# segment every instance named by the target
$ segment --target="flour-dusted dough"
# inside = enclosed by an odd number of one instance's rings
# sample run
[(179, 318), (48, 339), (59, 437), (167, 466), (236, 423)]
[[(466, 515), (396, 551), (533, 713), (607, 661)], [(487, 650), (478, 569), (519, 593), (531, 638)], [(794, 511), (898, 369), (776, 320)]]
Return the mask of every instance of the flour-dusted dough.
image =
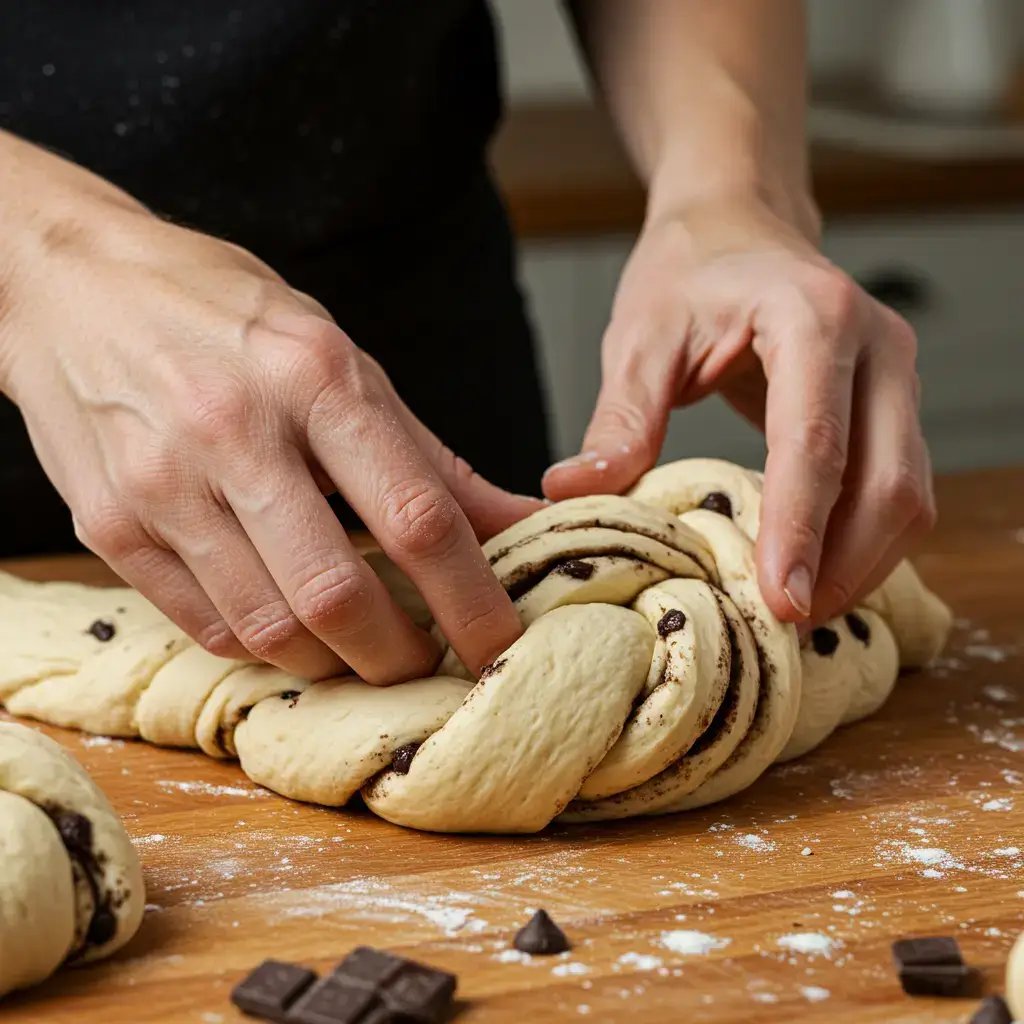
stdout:
[(140, 863), (115, 811), (81, 766), (58, 744), (39, 732), (15, 723), (0, 723), (0, 994), (44, 980), (63, 963), (84, 962), (109, 955), (125, 944), (138, 930), (146, 903)]
[[(352, 676), (311, 684), (273, 668), (225, 661), (204, 652), (135, 594), (63, 584), (33, 584), (0, 576), (0, 697), (13, 712), (94, 731), (201, 749), (212, 757), (237, 757), (250, 778), (290, 798), (338, 806), (360, 793), (370, 809), (396, 823), (437, 831), (536, 831), (553, 819), (585, 821), (678, 811), (724, 799), (751, 785), (772, 763), (803, 755), (842, 725), (870, 714), (888, 698), (900, 668), (922, 665), (942, 649), (951, 615), (906, 562), (857, 610), (828, 624), (799, 645), (794, 627), (776, 621), (756, 585), (755, 546), (760, 518), (761, 475), (727, 463), (700, 458), (662, 466), (641, 479), (630, 496), (593, 496), (549, 505), (486, 543), (485, 554), (528, 628), (477, 682), (433, 627), (446, 652), (435, 676), (388, 688), (375, 688)], [(429, 612), (410, 582), (383, 555), (367, 556), (418, 624), (430, 625)], [(98, 618), (117, 627), (106, 641), (88, 628)]]
[(1006, 998), (1010, 1009), (1016, 1021), (1024, 1021), (1024, 932), (1017, 940), (1010, 954), (1007, 968), (1006, 981)]

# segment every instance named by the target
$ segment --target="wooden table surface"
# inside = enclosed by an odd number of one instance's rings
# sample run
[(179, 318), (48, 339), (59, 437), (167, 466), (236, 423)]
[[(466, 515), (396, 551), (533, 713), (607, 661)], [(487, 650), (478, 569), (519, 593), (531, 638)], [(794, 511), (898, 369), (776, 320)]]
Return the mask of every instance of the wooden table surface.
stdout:
[[(1024, 927), (1024, 629), (1024, 470), (977, 474), (939, 482), (943, 522), (918, 563), (926, 577), (953, 605), (959, 619), (947, 654), (930, 672), (902, 679), (891, 702), (875, 718), (843, 730), (814, 754), (774, 771), (733, 801), (683, 816), (589, 827), (556, 827), (539, 836), (510, 838), (439, 836), (403, 830), (363, 812), (325, 810), (290, 802), (254, 787), (236, 767), (196, 755), (48, 729), (85, 764), (116, 805), (144, 861), (150, 907), (136, 940), (111, 962), (63, 973), (34, 991), (3, 1002), (3, 1021), (228, 1024), (242, 1019), (227, 1002), (230, 989), (246, 970), (269, 955), (327, 969), (357, 943), (383, 946), (459, 973), (465, 1024), (557, 1020), (672, 1022), (954, 1022), (968, 1019), (974, 1003), (908, 998), (901, 993), (889, 961), (890, 941), (911, 934), (955, 934), (990, 986), (998, 987), (1012, 938)], [(565, 927), (575, 946), (566, 956), (525, 961), (508, 950), (514, 929), (542, 905)], [(29, 575), (101, 579), (95, 563), (67, 559), (18, 565)]]
[[(605, 113), (589, 104), (578, 102), (548, 102), (512, 107), (492, 148), (492, 162), (518, 236), (528, 239), (551, 238), (637, 232), (644, 218), (645, 194)], [(1024, 160), (1017, 156), (981, 156), (957, 159), (890, 155), (817, 142), (810, 149), (814, 193), (826, 219), (942, 211), (991, 210), (1024, 204)]]

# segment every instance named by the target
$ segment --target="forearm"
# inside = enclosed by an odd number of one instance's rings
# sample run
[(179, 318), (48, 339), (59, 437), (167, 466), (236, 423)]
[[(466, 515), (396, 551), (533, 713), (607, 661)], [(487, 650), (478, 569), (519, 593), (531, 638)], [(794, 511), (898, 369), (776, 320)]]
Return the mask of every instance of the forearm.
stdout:
[(636, 168), (649, 188), (648, 219), (696, 211), (748, 207), (781, 219), (808, 238), (817, 238), (818, 218), (810, 194), (804, 121), (805, 95), (805, 28), (802, 2), (794, 0), (573, 0), (571, 6), (592, 71)]

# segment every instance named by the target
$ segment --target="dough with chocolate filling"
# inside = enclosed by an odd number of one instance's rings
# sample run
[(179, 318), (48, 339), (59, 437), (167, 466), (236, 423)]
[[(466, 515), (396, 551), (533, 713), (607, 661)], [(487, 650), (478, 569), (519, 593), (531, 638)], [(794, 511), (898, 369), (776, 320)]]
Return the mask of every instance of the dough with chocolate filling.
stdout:
[(64, 963), (84, 962), (108, 956), (126, 943), (137, 931), (145, 908), (145, 893), (140, 863), (115, 811), (81, 766), (58, 744), (41, 733), (19, 724), (2, 722), (0, 726), (0, 995), (42, 981)]
[[(340, 807), (359, 793), (371, 810), (398, 824), (436, 831), (530, 832), (555, 819), (583, 821), (680, 811), (724, 799), (752, 785), (774, 762), (800, 756), (824, 741), (836, 728), (872, 713), (887, 699), (900, 668), (919, 667), (942, 649), (951, 613), (905, 562), (854, 614), (834, 620), (799, 645), (794, 627), (777, 622), (761, 596), (754, 569), (762, 476), (717, 460), (698, 459), (662, 466), (643, 477), (629, 496), (592, 496), (549, 505), (486, 543), (484, 553), (518, 610), (526, 633), (475, 680), (433, 627), (446, 652), (435, 676), (387, 688), (373, 688), (352, 675), (313, 684), (270, 667), (224, 661), (204, 652), (135, 594), (62, 584), (34, 584), (0, 578), (0, 622), (26, 622), (23, 636), (11, 625), (12, 657), (0, 646), (0, 694), (12, 712), (93, 731), (200, 749), (213, 757), (236, 758), (253, 781), (295, 799)], [(430, 626), (428, 611), (409, 581), (382, 555), (368, 556), (417, 623)], [(99, 618), (115, 630), (89, 628)]]

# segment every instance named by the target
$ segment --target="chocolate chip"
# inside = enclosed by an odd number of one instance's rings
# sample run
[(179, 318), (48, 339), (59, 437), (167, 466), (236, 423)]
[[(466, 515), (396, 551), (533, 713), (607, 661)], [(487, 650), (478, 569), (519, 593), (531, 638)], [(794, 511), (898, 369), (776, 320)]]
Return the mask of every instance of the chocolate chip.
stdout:
[(733, 513), (732, 506), (730, 498), (725, 494), (721, 492), (711, 492), (699, 503), (699, 508), (707, 510), (727, 517), (732, 519)]
[(52, 818), (61, 836), (63, 843), (67, 848), (88, 853), (92, 853), (93, 835), (92, 824), (90, 820), (77, 812), (69, 811), (60, 811), (53, 814)]
[(273, 960), (265, 960), (235, 987), (231, 994), (231, 1002), (245, 1013), (272, 1021), (283, 1022), (289, 1008), (316, 980), (316, 973), (298, 966)]
[(985, 999), (971, 1019), (970, 1024), (1013, 1024), (1013, 1018), (1005, 1001), (1001, 996), (991, 995)]
[(514, 947), (521, 952), (537, 955), (557, 954), (568, 950), (570, 945), (564, 933), (543, 909), (539, 909), (526, 925), (517, 932), (513, 941)]
[(100, 642), (109, 642), (115, 635), (116, 629), (114, 624), (106, 620), (96, 619), (90, 626), (87, 631), (91, 635)]
[(289, 701), (289, 707), (294, 707), (296, 706), (301, 695), (301, 691), (290, 690), (282, 692), (279, 696), (280, 700)]
[(891, 950), (895, 963), (899, 969), (918, 966), (958, 966), (964, 963), (956, 938), (941, 936), (938, 937), (921, 937), (897, 940), (892, 945)]
[(845, 622), (853, 636), (864, 645), (870, 644), (871, 632), (868, 623), (861, 617), (853, 612), (844, 616)]
[(394, 752), (390, 765), (390, 770), (403, 775), (408, 774), (415, 755), (420, 746), (420, 743), (410, 743), (397, 748)]
[(555, 570), (576, 580), (585, 581), (591, 578), (596, 570), (594, 565), (577, 559), (569, 559), (558, 566)]
[(90, 922), (86, 938), (87, 945), (100, 946), (104, 945), (114, 938), (117, 930), (117, 918), (109, 905), (101, 905), (96, 907)]
[(835, 631), (827, 627), (819, 627), (811, 632), (811, 643), (816, 654), (821, 657), (832, 657), (839, 645), (839, 636)]
[(905, 994), (916, 996), (931, 996), (951, 998), (966, 998), (976, 993), (978, 986), (977, 973), (971, 968), (964, 965), (929, 964), (909, 966), (901, 969), (898, 975)]
[(480, 673), (480, 679), (484, 679), (492, 675), (501, 669), (506, 664), (507, 660), (506, 658), (501, 658), (483, 667)]
[(446, 1017), (451, 1007), (456, 987), (455, 975), (368, 947), (359, 947), (347, 956), (337, 967), (293, 1003), (284, 1019), (290, 1024), (383, 1024), (403, 1022), (410, 1024), (435, 1024)]
[(673, 633), (683, 629), (686, 623), (686, 616), (681, 610), (673, 609), (666, 612), (659, 620), (657, 624), (657, 631), (660, 637), (665, 638)]

